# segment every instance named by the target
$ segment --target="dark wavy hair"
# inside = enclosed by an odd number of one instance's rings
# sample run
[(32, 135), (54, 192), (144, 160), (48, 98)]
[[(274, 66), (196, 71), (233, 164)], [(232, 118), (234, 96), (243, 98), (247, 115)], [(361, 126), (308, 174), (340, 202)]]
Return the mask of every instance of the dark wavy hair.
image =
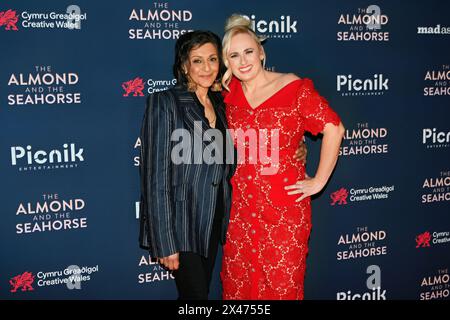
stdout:
[(216, 34), (210, 31), (197, 30), (182, 34), (175, 43), (175, 59), (173, 67), (173, 73), (178, 85), (186, 86), (188, 81), (184, 71), (183, 67), (189, 59), (189, 53), (193, 50), (205, 44), (210, 43), (216, 47), (219, 61), (219, 72), (217, 78), (219, 82), (225, 70), (222, 57), (222, 47), (220, 39)]

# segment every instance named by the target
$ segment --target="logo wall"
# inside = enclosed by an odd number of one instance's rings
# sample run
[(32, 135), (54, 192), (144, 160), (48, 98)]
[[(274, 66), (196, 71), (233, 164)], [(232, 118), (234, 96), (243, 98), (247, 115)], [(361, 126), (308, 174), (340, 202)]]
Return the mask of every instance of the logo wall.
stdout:
[(434, 232), (426, 231), (416, 236), (415, 240), (416, 244), (416, 249), (421, 248), (428, 248), (432, 246), (446, 244), (450, 242), (450, 231), (436, 231)]
[(443, 65), (439, 68), (433, 69), (425, 71), (424, 81), (423, 96), (450, 96), (450, 65)]
[(151, 8), (147, 9), (138, 8), (140, 9), (133, 8), (130, 13), (128, 18), (131, 26), (128, 31), (128, 38), (132, 40), (170, 40), (177, 39), (180, 35), (193, 30), (191, 26), (193, 15), (191, 10), (173, 5), (174, 2), (152, 2)]
[(262, 37), (266, 39), (270, 38), (273, 39), (283, 39), (290, 38), (298, 33), (298, 21), (293, 17), (289, 15), (282, 15), (278, 17), (262, 18), (254, 14), (244, 15), (244, 16), (251, 21), (251, 26), (257, 35)]
[(339, 156), (361, 156), (375, 154), (387, 154), (389, 151), (389, 146), (386, 142), (389, 132), (388, 128), (384, 127), (373, 127), (366, 122), (358, 122), (354, 127), (350, 127), (346, 129), (341, 147), (340, 146)]
[(51, 66), (34, 66), (30, 72), (11, 73), (8, 78), (7, 85), (10, 92), (7, 97), (9, 106), (53, 105), (72, 104), (80, 104), (82, 101), (78, 86), (79, 82), (79, 77), (78, 73), (70, 71), (57, 71)]
[(22, 202), (18, 204), (15, 214), (19, 221), (16, 225), (16, 235), (24, 235), (36, 233), (73, 230), (80, 229), (84, 229), (88, 227), (88, 222), (85, 211), (86, 202), (83, 198), (75, 197), (62, 197), (58, 193), (53, 194), (43, 194), (41, 200), (35, 201)]
[(391, 194), (395, 189), (394, 185), (385, 185), (381, 186), (373, 186), (361, 188), (362, 187), (348, 189), (343, 187), (337, 190), (330, 194), (330, 200), (331, 198), (330, 206), (340, 206), (349, 204), (349, 202), (356, 202), (378, 200), (383, 200), (388, 199)]
[(445, 299), (450, 296), (450, 286), (449, 282), (450, 280), (450, 276), (448, 272), (448, 268), (442, 268), (433, 274), (425, 276), (421, 279), (420, 284), (420, 290), (421, 288), (420, 296), (420, 300), (430, 300)]
[[(162, 80), (150, 78), (146, 80), (139, 76), (122, 83), (123, 97), (141, 97), (145, 96), (144, 91), (149, 94), (166, 90), (173, 86), (177, 83), (176, 79), (166, 79)], [(147, 86), (147, 89), (144, 88)]]
[(29, 271), (26, 271), (13, 277), (9, 281), (11, 293), (35, 291), (36, 287), (40, 288), (45, 287), (50, 287), (64, 285), (70, 290), (76, 289), (81, 291), (82, 287), (82, 284), (92, 280), (91, 275), (99, 271), (99, 265), (93, 266), (84, 266), (81, 268), (77, 265), (70, 265), (62, 270), (50, 271), (39, 271), (34, 273)]
[(423, 129), (422, 130), (422, 140), (423, 146), (424, 144), (427, 149), (433, 149), (446, 148), (450, 147), (450, 130), (448, 131), (443, 131), (437, 128), (425, 128)]
[(34, 171), (77, 168), (79, 163), (84, 162), (85, 160), (83, 155), (84, 149), (79, 147), (74, 143), (64, 143), (60, 149), (45, 150), (41, 149), (35, 150), (32, 145), (20, 146), (11, 146), (10, 150), (11, 160), (11, 165), (21, 171)]
[(369, 292), (358, 293), (354, 293), (349, 290), (347, 291), (337, 292), (337, 300), (386, 300), (386, 290), (382, 290), (381, 285), (381, 268), (377, 265), (371, 265), (367, 267), (366, 272), (369, 276), (366, 281), (366, 285)]
[(417, 34), (424, 35), (449, 35), (450, 33), (450, 27), (444, 26), (440, 25), (442, 24), (438, 24), (434, 26), (429, 26), (425, 27), (421, 26), (417, 27)]
[(426, 205), (431, 203), (442, 202), (450, 201), (450, 171), (442, 170), (437, 177), (428, 177), (423, 180), (422, 187), (421, 203)]
[(80, 7), (77, 5), (71, 5), (66, 8), (65, 12), (35, 12), (27, 10), (20, 12), (14, 9), (8, 9), (4, 11), (0, 11), (0, 28), (9, 31), (18, 31), (22, 29), (53, 29), (74, 30), (81, 29), (82, 22), (87, 20), (87, 13), (82, 13)]
[(153, 283), (162, 281), (173, 280), (174, 278), (172, 271), (163, 268), (159, 263), (157, 258), (153, 258), (148, 255), (142, 255), (139, 260), (138, 266), (146, 270), (142, 273), (138, 274), (138, 283), (140, 284)]
[(389, 79), (386, 75), (381, 73), (377, 73), (369, 76), (356, 76), (352, 74), (337, 75), (337, 91), (343, 96), (377, 96), (384, 95), (385, 92), (389, 90)]
[[(340, 235), (337, 244), (338, 248), (337, 257), (337, 261), (350, 260), (375, 256), (386, 255), (388, 247), (385, 243), (387, 236), (387, 232), (384, 230), (369, 231), (368, 227), (357, 227), (354, 233)], [(343, 246), (345, 249), (341, 249)]]
[(383, 13), (380, 7), (376, 5), (371, 5), (366, 8), (357, 8), (355, 13), (340, 13), (337, 24), (340, 29), (337, 33), (337, 40), (343, 42), (349, 41), (384, 42), (389, 41), (389, 32), (385, 30), (390, 18)]

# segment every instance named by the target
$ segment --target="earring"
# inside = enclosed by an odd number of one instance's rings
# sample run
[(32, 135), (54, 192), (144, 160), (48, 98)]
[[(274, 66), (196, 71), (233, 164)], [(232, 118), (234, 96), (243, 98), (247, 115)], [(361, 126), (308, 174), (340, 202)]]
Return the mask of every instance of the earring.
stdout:
[(211, 87), (211, 91), (216, 92), (218, 92), (222, 91), (222, 85), (219, 79), (216, 79)]
[(190, 92), (195, 92), (197, 88), (197, 85), (187, 73), (186, 71), (186, 76), (188, 80), (187, 86), (187, 90)]

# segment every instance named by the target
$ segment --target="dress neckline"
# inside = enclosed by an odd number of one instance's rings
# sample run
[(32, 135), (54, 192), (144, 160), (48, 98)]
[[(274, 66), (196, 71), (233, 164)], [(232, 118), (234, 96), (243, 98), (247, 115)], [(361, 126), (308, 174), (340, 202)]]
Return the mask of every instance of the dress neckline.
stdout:
[(303, 80), (300, 78), (298, 79), (293, 80), (276, 91), (271, 95), (263, 101), (256, 106), (257, 107), (252, 107), (247, 98), (243, 90), (242, 83), (241, 85), (240, 80), (238, 84), (239, 84), (239, 86), (240, 90), (243, 97), (247, 106), (253, 110), (256, 110), (262, 107), (263, 104), (265, 104), (273, 98), (278, 94), (291, 85), (296, 82)]

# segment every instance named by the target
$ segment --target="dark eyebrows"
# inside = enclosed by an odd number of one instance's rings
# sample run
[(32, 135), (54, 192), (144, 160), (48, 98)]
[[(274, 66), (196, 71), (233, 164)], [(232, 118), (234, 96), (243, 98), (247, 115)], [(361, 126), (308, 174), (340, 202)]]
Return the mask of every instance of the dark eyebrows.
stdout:
[[(203, 56), (194, 55), (194, 56), (189, 57), (192, 59), (195, 58), (203, 58)], [(215, 53), (213, 54), (212, 54), (207, 58), (215, 57), (213, 56), (217, 57), (219, 55)]]

